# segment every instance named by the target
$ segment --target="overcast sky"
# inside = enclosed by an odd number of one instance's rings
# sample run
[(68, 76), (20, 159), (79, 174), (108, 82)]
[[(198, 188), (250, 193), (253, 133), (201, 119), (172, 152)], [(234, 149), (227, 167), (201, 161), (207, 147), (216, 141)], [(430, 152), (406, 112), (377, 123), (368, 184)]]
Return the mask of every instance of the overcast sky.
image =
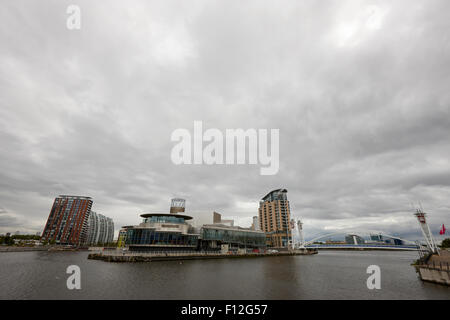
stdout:
[[(0, 3), (0, 232), (42, 232), (54, 198), (60, 194), (86, 195), (94, 198), (93, 210), (114, 219), (117, 232), (121, 225), (139, 224), (141, 212), (168, 212), (171, 197), (186, 198), (186, 212), (195, 217), (195, 224), (211, 223), (214, 210), (246, 227), (250, 225), (252, 216), (257, 214), (259, 200), (272, 189), (287, 188), (293, 217), (303, 218), (306, 238), (337, 230), (378, 230), (412, 239), (420, 238), (419, 227), (412, 214), (411, 203), (421, 201), (436, 235), (442, 222), (450, 226), (450, 3), (446, 0), (400, 1), (297, 1), (126, 1), (33, 1), (13, 0)], [(274, 176), (260, 176), (259, 165), (174, 165), (169, 155), (175, 143), (170, 141), (171, 132), (179, 128), (193, 129), (194, 120), (203, 121), (204, 128), (280, 129), (280, 171)], [(66, 7), (76, 3), (81, 9), (81, 30), (68, 30)]]

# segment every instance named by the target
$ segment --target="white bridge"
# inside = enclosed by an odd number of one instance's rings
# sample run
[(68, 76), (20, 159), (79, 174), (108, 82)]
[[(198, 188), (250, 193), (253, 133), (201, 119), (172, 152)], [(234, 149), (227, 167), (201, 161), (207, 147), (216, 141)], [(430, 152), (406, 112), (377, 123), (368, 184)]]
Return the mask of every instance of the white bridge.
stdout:
[(389, 250), (416, 251), (420, 248), (416, 245), (393, 245), (385, 244), (387, 245), (379, 244), (307, 244), (304, 248), (327, 249), (368, 249), (385, 250)]
[[(408, 250), (415, 251), (419, 249), (419, 246), (413, 241), (404, 239), (381, 232), (377, 230), (365, 230), (361, 231), (349, 230), (342, 230), (342, 231), (326, 234), (321, 235), (312, 239), (308, 241), (302, 241), (294, 246), (301, 248), (332, 249), (365, 249), (398, 250)], [(326, 238), (337, 235), (344, 235), (346, 234), (355, 235), (359, 236), (362, 234), (371, 234), (380, 235), (386, 238), (402, 240), (400, 241), (404, 242), (400, 245), (384, 243), (360, 243), (362, 244), (355, 243), (351, 244), (335, 243), (313, 243), (318, 240)]]

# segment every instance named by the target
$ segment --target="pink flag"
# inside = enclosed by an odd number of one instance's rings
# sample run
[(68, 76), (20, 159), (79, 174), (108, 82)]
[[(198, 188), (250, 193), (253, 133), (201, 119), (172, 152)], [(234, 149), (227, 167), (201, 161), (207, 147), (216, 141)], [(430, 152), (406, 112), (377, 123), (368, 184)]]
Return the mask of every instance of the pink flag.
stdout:
[(440, 235), (444, 235), (446, 231), (444, 224), (443, 223), (441, 230), (440, 231)]

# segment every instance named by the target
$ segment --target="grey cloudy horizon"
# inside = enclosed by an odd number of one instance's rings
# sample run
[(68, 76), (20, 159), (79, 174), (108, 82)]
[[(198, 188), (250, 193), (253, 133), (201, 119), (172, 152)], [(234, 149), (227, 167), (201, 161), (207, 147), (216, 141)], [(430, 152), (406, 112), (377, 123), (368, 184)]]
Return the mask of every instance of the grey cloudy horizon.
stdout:
[[(240, 225), (249, 226), (263, 196), (273, 189), (287, 188), (293, 216), (304, 220), (305, 237), (340, 230), (378, 230), (416, 240), (421, 234), (410, 207), (420, 201), (428, 215), (435, 236), (442, 224), (450, 225), (450, 36), (449, 1), (394, 1), (126, 1), (31, 1), (3, 1), (0, 5), (0, 183), (0, 233), (18, 231), (33, 232), (42, 231), (54, 199), (59, 194), (89, 195), (94, 201), (93, 210), (114, 219), (116, 231), (123, 225), (138, 224), (140, 213), (168, 211), (171, 197), (186, 198), (186, 212), (194, 216), (196, 225), (211, 222), (213, 210), (235, 219)], [(174, 165), (170, 158), (172, 148), (171, 133), (180, 127), (192, 131), (195, 120), (203, 122), (204, 128), (233, 129), (280, 129), (280, 170), (275, 176), (261, 176), (255, 165)], [(68, 30), (66, 7), (77, 4), (81, 10), (81, 30)]]

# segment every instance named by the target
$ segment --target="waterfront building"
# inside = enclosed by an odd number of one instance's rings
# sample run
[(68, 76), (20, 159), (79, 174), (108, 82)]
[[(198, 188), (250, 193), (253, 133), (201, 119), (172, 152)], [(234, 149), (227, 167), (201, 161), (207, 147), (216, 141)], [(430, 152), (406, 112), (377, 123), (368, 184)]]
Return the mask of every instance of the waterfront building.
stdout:
[(365, 240), (361, 237), (355, 234), (350, 234), (345, 236), (345, 243), (349, 244), (353, 244), (357, 245), (358, 244), (364, 244), (365, 242)]
[(230, 251), (249, 250), (262, 249), (266, 247), (266, 236), (264, 232), (260, 231), (256, 231), (249, 228), (244, 228), (237, 226), (230, 226), (218, 224), (206, 224), (202, 226), (200, 235), (201, 241), (200, 246), (202, 250), (221, 250)]
[(290, 209), (289, 202), (287, 199), (287, 189), (277, 189), (270, 192), (265, 196), (264, 196), (260, 202), (259, 213), (259, 223), (261, 230), (265, 232), (267, 245), (271, 247), (286, 247), (289, 245), (292, 235), (290, 225)]
[(97, 213), (92, 210), (88, 222), (88, 234), (86, 244), (93, 245), (109, 243), (113, 242), (114, 232), (114, 224), (112, 219), (103, 215)]
[[(131, 251), (194, 251), (203, 250), (222, 251), (226, 248), (225, 252), (237, 250), (252, 250), (266, 248), (266, 237), (264, 232), (241, 227), (233, 226), (233, 220), (221, 220), (221, 215), (215, 211), (213, 214), (213, 224), (207, 224), (198, 229), (192, 226), (188, 221), (192, 220), (191, 216), (175, 212), (173, 213), (148, 213), (140, 215), (143, 219), (142, 223), (137, 226), (127, 226), (122, 228), (119, 234), (118, 247), (126, 247)], [(172, 202), (171, 209), (174, 207)]]
[(370, 239), (375, 242), (383, 242), (383, 238), (382, 234), (370, 234)]
[(117, 244), (118, 247), (125, 247), (127, 235), (127, 231), (128, 229), (134, 227), (132, 226), (123, 226), (119, 232)]
[(88, 221), (91, 209), (93, 203), (92, 198), (80, 196), (61, 195), (55, 198), (55, 199), (42, 235), (41, 240), (46, 241), (53, 241), (58, 244), (73, 245), (83, 245), (87, 239), (87, 233)]
[(221, 220), (221, 215), (214, 211), (213, 216), (213, 224), (205, 224), (201, 227), (199, 247), (200, 250), (209, 250), (226, 252), (231, 251), (249, 251), (262, 249), (266, 247), (266, 237), (264, 232), (255, 230), (251, 228), (244, 228), (237, 226), (226, 224), (228, 220)]
[(194, 229), (187, 221), (193, 219), (190, 216), (172, 213), (147, 213), (141, 215), (143, 222), (137, 226), (132, 227), (127, 229), (126, 241), (125, 242), (130, 251), (165, 251), (188, 250), (196, 250), (198, 243), (199, 234), (196, 234)]
[(405, 244), (403, 240), (399, 238), (385, 235), (382, 235), (381, 233), (379, 234), (371, 234), (370, 237), (371, 240), (376, 243), (385, 244), (399, 245), (403, 245)]

